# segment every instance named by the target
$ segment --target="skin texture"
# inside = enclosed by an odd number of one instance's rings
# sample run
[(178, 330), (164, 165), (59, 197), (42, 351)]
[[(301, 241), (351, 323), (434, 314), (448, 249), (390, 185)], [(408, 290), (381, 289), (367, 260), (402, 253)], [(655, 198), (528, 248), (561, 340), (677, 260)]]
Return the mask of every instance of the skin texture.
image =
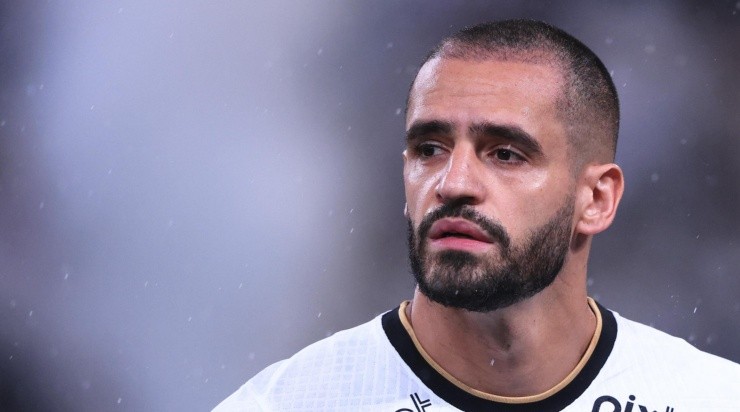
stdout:
[[(587, 305), (586, 266), (592, 236), (606, 229), (612, 223), (623, 189), (623, 175), (617, 164), (593, 161), (574, 173), (564, 124), (558, 119), (556, 101), (561, 92), (562, 76), (555, 67), (514, 61), (470, 61), (436, 58), (422, 66), (411, 92), (406, 127), (408, 138), (404, 158), (404, 180), (407, 203), (406, 214), (415, 230), (427, 214), (450, 202), (462, 203), (504, 227), (513, 246), (525, 243), (533, 230), (546, 224), (567, 201), (573, 202), (571, 234), (563, 266), (552, 284), (533, 296), (508, 306), (489, 311), (476, 312), (442, 305), (429, 299), (417, 289), (406, 313), (422, 346), (439, 365), (462, 382), (475, 389), (501, 396), (529, 396), (544, 392), (556, 385), (573, 369), (583, 354), (595, 330), (595, 317)], [(452, 242), (437, 244), (432, 251), (462, 250), (495, 260), (500, 245), (494, 240), (488, 243)], [(524, 132), (535, 144), (510, 136), (505, 130)], [(482, 133), (480, 125), (499, 126)], [(461, 271), (458, 275), (463, 279), (472, 274)]]

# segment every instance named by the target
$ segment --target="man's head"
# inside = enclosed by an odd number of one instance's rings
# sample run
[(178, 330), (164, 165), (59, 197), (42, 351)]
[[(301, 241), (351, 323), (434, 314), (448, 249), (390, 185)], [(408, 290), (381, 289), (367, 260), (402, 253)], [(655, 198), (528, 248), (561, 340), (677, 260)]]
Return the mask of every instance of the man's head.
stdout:
[[(464, 29), (441, 41), (424, 61), (423, 65), (437, 59), (454, 59), (472, 62), (493, 61), (505, 61), (527, 63), (549, 66), (557, 70), (562, 77), (559, 81), (561, 92), (557, 103), (561, 119), (568, 129), (569, 142), (573, 149), (571, 158), (575, 170), (594, 159), (604, 162), (613, 161), (616, 151), (620, 116), (617, 92), (608, 70), (597, 56), (581, 42), (567, 33), (544, 22), (529, 20), (508, 20), (481, 24)], [(413, 96), (414, 81), (407, 103), (407, 112)]]
[(412, 86), (407, 107), (407, 148), (403, 156), (412, 269), (423, 294), (442, 304), (477, 311), (488, 311), (514, 304), (543, 290), (554, 281), (575, 250), (584, 246), (576, 235), (591, 235), (608, 227), (621, 194), (621, 171), (613, 163), (619, 115), (616, 92), (605, 68), (592, 52), (566, 33), (540, 22), (512, 21), (480, 25), (464, 30), (443, 41), (426, 60)]

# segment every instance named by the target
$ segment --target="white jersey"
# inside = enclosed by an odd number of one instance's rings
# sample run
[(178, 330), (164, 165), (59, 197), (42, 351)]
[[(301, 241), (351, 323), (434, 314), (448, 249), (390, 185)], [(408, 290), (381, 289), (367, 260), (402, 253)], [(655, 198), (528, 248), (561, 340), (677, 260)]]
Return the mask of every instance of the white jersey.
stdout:
[(307, 347), (289, 359), (278, 362), (263, 370), (215, 408), (214, 412), (241, 411), (370, 411), (393, 412), (478, 411), (539, 411), (651, 412), (740, 411), (740, 365), (700, 351), (682, 340), (641, 324), (626, 319), (596, 304), (601, 315), (602, 327), (595, 348), (574, 379), (551, 395), (533, 402), (509, 402), (478, 396), (457, 385), (426, 360), (403, 325), (398, 309), (390, 311), (362, 325), (340, 332)]

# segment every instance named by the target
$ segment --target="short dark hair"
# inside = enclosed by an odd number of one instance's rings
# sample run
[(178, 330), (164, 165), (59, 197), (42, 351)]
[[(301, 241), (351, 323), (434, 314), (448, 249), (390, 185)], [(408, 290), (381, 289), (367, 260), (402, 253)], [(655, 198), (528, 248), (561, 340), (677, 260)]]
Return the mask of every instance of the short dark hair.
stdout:
[(561, 71), (564, 81), (562, 97), (558, 103), (560, 107), (560, 115), (568, 130), (568, 136), (575, 155), (570, 157), (576, 160), (573, 164), (579, 167), (592, 160), (613, 161), (615, 155), (619, 125), (619, 103), (616, 89), (608, 71), (596, 54), (574, 37), (562, 30), (544, 22), (532, 20), (506, 20), (485, 23), (466, 28), (445, 39), (428, 55), (423, 64), (436, 58), (482, 61), (491, 60), (514, 61), (552, 65)]

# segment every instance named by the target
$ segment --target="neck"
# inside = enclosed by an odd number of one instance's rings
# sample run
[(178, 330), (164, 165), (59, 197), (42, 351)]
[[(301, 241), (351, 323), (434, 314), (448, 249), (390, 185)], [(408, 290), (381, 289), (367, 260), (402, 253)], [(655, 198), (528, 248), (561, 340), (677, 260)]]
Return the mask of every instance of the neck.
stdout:
[(435, 365), (457, 385), (479, 396), (500, 397), (527, 397), (526, 401), (545, 397), (567, 384), (575, 375), (587, 358), (588, 347), (595, 345), (595, 332), (597, 328), (597, 318), (588, 303), (585, 290), (574, 292), (571, 284), (559, 285), (557, 281), (534, 297), (506, 308), (487, 313), (480, 313), (446, 307), (431, 301), (417, 290), (412, 303), (407, 306), (405, 312), (418, 344)]

